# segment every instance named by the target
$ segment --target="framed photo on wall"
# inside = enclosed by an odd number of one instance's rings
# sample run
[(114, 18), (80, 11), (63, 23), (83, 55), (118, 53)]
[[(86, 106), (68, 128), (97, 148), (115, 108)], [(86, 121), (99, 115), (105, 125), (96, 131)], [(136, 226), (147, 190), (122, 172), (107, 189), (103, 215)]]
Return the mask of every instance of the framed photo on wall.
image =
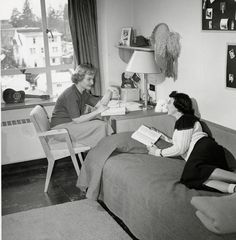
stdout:
[(122, 28), (121, 34), (120, 45), (126, 46), (130, 46), (131, 44), (132, 32), (132, 28), (130, 27), (124, 27), (126, 28)]
[(227, 55), (226, 72), (226, 87), (231, 88), (232, 88), (236, 89), (236, 42), (235, 44), (229, 43), (227, 46)]
[(202, 30), (209, 30), (228, 31), (236, 31), (236, 1), (234, 0), (202, 0)]

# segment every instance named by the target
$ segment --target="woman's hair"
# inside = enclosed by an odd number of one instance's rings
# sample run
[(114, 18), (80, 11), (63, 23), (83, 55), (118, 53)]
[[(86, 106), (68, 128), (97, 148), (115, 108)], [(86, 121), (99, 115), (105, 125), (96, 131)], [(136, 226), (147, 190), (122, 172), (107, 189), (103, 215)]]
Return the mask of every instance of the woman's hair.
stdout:
[(77, 66), (73, 74), (72, 75), (71, 79), (73, 83), (77, 84), (77, 83), (82, 81), (87, 73), (89, 75), (94, 75), (96, 73), (96, 69), (91, 65), (93, 64), (89, 64), (85, 63), (87, 64), (81, 64)]
[(170, 93), (169, 97), (174, 99), (173, 105), (177, 108), (178, 111), (184, 114), (187, 114), (194, 115), (194, 110), (192, 105), (192, 101), (190, 97), (186, 94), (182, 93), (177, 93), (177, 91), (174, 91)]

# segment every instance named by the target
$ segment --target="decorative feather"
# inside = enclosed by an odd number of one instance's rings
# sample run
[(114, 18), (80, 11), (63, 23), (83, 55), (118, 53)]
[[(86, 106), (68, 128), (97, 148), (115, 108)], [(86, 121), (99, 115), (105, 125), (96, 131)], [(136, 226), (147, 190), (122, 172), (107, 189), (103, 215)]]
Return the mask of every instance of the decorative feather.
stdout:
[(175, 81), (177, 78), (178, 56), (179, 58), (181, 46), (180, 45), (180, 36), (178, 33), (174, 32), (170, 32), (168, 25), (164, 23), (159, 23), (154, 29), (151, 36), (151, 43), (154, 49), (155, 56), (155, 60), (158, 65), (166, 77), (173, 77)]

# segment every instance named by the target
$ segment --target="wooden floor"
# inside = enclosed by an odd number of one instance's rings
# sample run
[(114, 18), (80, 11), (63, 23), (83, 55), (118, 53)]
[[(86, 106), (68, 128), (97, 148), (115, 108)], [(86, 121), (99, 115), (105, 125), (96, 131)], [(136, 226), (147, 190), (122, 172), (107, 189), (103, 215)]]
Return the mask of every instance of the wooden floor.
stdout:
[(84, 194), (76, 187), (77, 176), (70, 159), (64, 159), (56, 161), (49, 187), (48, 192), (44, 194), (44, 189), (47, 166), (47, 160), (45, 159), (22, 163), (2, 166), (2, 215), (23, 211), (31, 209), (53, 205), (83, 199), (85, 198)]
[[(47, 159), (36, 160), (28, 162), (6, 165), (2, 166), (2, 215), (5, 215), (37, 208), (73, 201), (77, 201), (85, 198), (85, 196), (76, 186), (77, 176), (71, 161), (68, 157), (61, 160), (56, 161), (50, 183), (49, 188), (47, 193), (44, 193), (44, 189), (47, 166)], [(108, 212), (129, 235), (132, 239), (137, 240), (132, 234), (122, 221), (112, 214), (101, 201), (100, 203)]]

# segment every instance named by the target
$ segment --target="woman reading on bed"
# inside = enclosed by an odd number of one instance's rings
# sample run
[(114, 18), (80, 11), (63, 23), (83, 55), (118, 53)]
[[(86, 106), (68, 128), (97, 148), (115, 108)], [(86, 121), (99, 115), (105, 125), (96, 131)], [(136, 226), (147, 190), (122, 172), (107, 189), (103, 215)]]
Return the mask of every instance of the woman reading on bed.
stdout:
[(173, 92), (169, 95), (168, 106), (168, 113), (176, 118), (175, 128), (173, 138), (169, 139), (163, 135), (162, 138), (167, 141), (172, 142), (172, 146), (165, 149), (160, 149), (155, 146), (148, 147), (149, 154), (157, 156), (168, 157), (181, 155), (185, 159), (186, 163), (182, 174), (180, 182), (190, 188), (214, 191), (216, 190), (227, 193), (231, 193), (236, 192), (236, 173), (230, 172), (226, 161), (223, 147), (217, 144), (214, 139), (208, 136), (207, 133), (203, 132), (199, 119), (194, 115), (194, 111), (192, 106), (192, 102), (189, 96), (182, 93)]
[[(111, 99), (112, 91), (108, 90), (100, 101), (98, 97), (92, 96), (89, 92), (91, 89), (94, 82), (95, 70), (91, 65), (87, 64), (80, 64), (76, 69), (72, 77), (72, 81), (74, 84), (66, 89), (59, 97), (56, 102), (55, 107), (52, 114), (51, 123), (51, 129), (65, 128), (69, 131), (72, 141), (76, 141), (82, 144), (93, 147), (104, 137), (111, 134), (113, 131), (111, 127), (108, 123), (98, 119), (96, 119), (100, 113), (107, 109), (107, 105), (110, 99)], [(86, 104), (95, 107), (93, 111), (89, 113), (85, 114)], [(55, 140), (63, 140), (58, 136)]]

